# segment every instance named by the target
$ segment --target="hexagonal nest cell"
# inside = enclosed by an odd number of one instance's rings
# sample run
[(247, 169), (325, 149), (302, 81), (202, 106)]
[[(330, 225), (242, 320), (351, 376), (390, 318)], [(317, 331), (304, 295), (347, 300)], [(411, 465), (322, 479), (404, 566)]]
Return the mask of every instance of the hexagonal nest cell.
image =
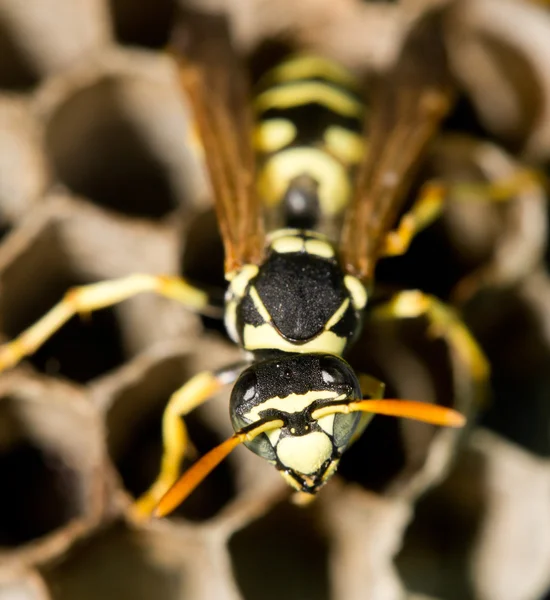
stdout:
[[(550, 294), (546, 171), (550, 154), (550, 12), (544, 3), (527, 0), (278, 1), (246, 0), (133, 2), (129, 0), (0, 0), (0, 337), (3, 342), (16, 337), (64, 297), (68, 289), (137, 273), (183, 275), (223, 300), (223, 248), (188, 99), (183, 93), (174, 61), (164, 49), (183, 7), (226, 14), (238, 48), (253, 73), (283, 48), (307, 49), (337, 59), (371, 82), (392, 66), (407, 35), (430, 22), (443, 46), (456, 90), (457, 104), (420, 165), (405, 205), (410, 208), (426, 180), (448, 183), (442, 215), (417, 235), (405, 255), (381, 260), (363, 333), (347, 357), (355, 370), (371, 374), (387, 383), (387, 396), (422, 400), (455, 408), (469, 416), (469, 426), (460, 431), (378, 416), (343, 458), (338, 473), (311, 504), (299, 507), (276, 469), (241, 446), (217, 468), (169, 518), (137, 522), (131, 506), (157, 476), (162, 452), (162, 415), (170, 396), (196, 373), (237, 363), (242, 357), (218, 321), (192, 314), (177, 302), (148, 292), (86, 315), (75, 315), (20, 365), (0, 375), (0, 600), (177, 599), (465, 600), (548, 600), (550, 592), (550, 383)], [(231, 435), (227, 389), (186, 416), (190, 442), (183, 469)], [(468, 325), (451, 336), (427, 312), (399, 322), (374, 318), (377, 308), (401, 289), (420, 289), (453, 307), (445, 314)], [(487, 386), (476, 376), (467, 330), (486, 355), (491, 373)]]

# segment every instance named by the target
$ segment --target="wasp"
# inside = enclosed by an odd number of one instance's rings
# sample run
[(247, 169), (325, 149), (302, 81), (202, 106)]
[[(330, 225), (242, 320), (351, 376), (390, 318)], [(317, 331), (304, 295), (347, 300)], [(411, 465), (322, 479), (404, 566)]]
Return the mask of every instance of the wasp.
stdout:
[[(197, 374), (172, 395), (165, 409), (162, 425), (164, 448), (159, 477), (136, 504), (137, 514), (164, 516), (174, 509), (240, 443), (270, 462), (301, 497), (310, 498), (334, 475), (343, 452), (359, 437), (375, 414), (409, 418), (443, 426), (460, 427), (466, 422), (464, 416), (447, 407), (421, 402), (384, 398), (384, 383), (373, 377), (356, 373), (343, 357), (361, 331), (373, 288), (375, 267), (380, 258), (405, 253), (415, 233), (436, 217), (444, 195), (439, 185), (427, 184), (411, 207), (400, 217), (411, 179), (451, 102), (452, 92), (443, 54), (417, 34), (407, 41), (395, 65), (373, 92), (366, 119), (366, 105), (352, 76), (346, 70), (324, 58), (308, 54), (293, 55), (261, 77), (252, 105), (224, 24), (218, 17), (186, 15), (172, 45), (182, 89), (191, 106), (211, 186), (225, 255), (224, 268), (227, 284), (223, 318), (228, 335), (246, 354), (242, 362), (220, 370)], [(69, 290), (63, 300), (17, 338), (0, 348), (0, 370), (10, 367), (35, 350), (73, 315), (100, 309), (146, 291), (158, 293), (203, 314), (218, 312), (209, 294), (180, 277), (138, 274)], [(183, 417), (228, 384), (232, 384), (229, 411), (235, 434), (196, 461), (180, 478), (180, 466), (189, 443)], [(424, 315), (437, 322), (483, 378), (486, 372), (485, 358), (454, 312), (432, 297), (408, 291), (399, 293), (378, 310), (396, 319)]]

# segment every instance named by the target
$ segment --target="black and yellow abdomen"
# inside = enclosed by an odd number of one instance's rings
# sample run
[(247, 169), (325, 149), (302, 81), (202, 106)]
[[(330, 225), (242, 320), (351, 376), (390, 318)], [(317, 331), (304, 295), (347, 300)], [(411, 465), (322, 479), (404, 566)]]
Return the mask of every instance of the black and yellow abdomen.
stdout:
[(267, 209), (268, 218), (274, 214), (278, 217), (269, 224), (277, 228), (286, 226), (311, 229), (323, 229), (323, 224), (330, 224), (341, 215), (350, 198), (354, 169), (364, 153), (363, 130), (365, 107), (357, 95), (357, 83), (352, 75), (340, 66), (324, 58), (310, 55), (297, 55), (286, 60), (265, 74), (259, 82), (254, 103), (256, 120), (254, 143), (258, 158), (258, 192)]

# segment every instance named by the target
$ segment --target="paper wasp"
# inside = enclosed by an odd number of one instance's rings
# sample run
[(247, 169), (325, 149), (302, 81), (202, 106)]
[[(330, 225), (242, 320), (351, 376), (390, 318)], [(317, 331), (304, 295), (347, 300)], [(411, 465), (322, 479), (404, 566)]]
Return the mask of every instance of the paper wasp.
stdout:
[[(366, 153), (361, 152), (362, 105), (345, 71), (322, 59), (302, 56), (287, 62), (269, 74), (255, 100), (257, 156), (264, 161), (256, 176), (250, 103), (230, 47), (217, 18), (187, 16), (173, 42), (183, 89), (192, 107), (211, 184), (225, 253), (225, 275), (229, 285), (225, 299), (225, 325), (230, 336), (250, 357), (238, 365), (197, 375), (171, 396), (163, 417), (164, 453), (159, 477), (136, 506), (141, 514), (167, 515), (194, 487), (241, 442), (274, 465), (289, 484), (301, 494), (312, 495), (334, 474), (343, 451), (360, 435), (374, 414), (400, 416), (445, 426), (463, 426), (464, 417), (452, 409), (421, 402), (383, 399), (384, 383), (368, 376), (357, 375), (342, 357), (361, 329), (378, 259), (405, 252), (413, 235), (436, 215), (444, 194), (438, 185), (425, 185), (420, 197), (397, 223), (410, 182), (419, 162), (450, 105), (451, 89), (443, 55), (414, 35), (406, 44), (396, 65), (374, 92)], [(147, 290), (181, 301), (186, 307), (204, 313), (215, 312), (208, 294), (176, 276), (137, 275), (74, 289), (44, 317), (0, 350), (0, 368), (7, 368), (32, 352), (74, 314), (103, 308)], [(229, 412), (236, 433), (198, 461), (177, 481), (188, 441), (183, 417), (228, 383), (234, 383)], [(483, 356), (459, 319), (441, 303), (418, 292), (402, 292), (379, 310), (397, 319), (425, 314), (441, 326), (449, 340), (461, 348), (482, 377), (486, 369)], [(273, 113), (314, 104), (328, 120), (306, 134), (292, 120)], [(324, 234), (343, 221), (338, 245)], [(267, 218), (281, 221), (278, 229), (268, 232)]]

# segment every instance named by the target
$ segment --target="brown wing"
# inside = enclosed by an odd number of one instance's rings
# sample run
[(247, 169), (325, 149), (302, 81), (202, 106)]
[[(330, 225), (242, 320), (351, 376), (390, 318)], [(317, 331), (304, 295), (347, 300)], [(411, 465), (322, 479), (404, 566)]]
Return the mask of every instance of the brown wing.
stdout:
[(248, 112), (250, 103), (244, 74), (231, 42), (227, 22), (223, 16), (181, 10), (171, 41), (170, 49), (178, 62), (182, 84), (192, 107), (214, 196), (219, 227), (225, 249), (225, 272), (227, 276), (245, 263), (260, 264), (264, 248), (263, 224), (260, 204), (254, 192), (254, 159), (251, 144), (251, 118)]
[(436, 17), (432, 15), (416, 25), (406, 40), (399, 57), (392, 69), (376, 84), (372, 104), (372, 111), (368, 126), (368, 150), (358, 173), (354, 195), (346, 216), (341, 239), (341, 255), (344, 269), (367, 284), (371, 281), (385, 236), (394, 225), (401, 210), (413, 177), (427, 147), (451, 105), (452, 88), (448, 72), (443, 45), (439, 35), (440, 29)]

